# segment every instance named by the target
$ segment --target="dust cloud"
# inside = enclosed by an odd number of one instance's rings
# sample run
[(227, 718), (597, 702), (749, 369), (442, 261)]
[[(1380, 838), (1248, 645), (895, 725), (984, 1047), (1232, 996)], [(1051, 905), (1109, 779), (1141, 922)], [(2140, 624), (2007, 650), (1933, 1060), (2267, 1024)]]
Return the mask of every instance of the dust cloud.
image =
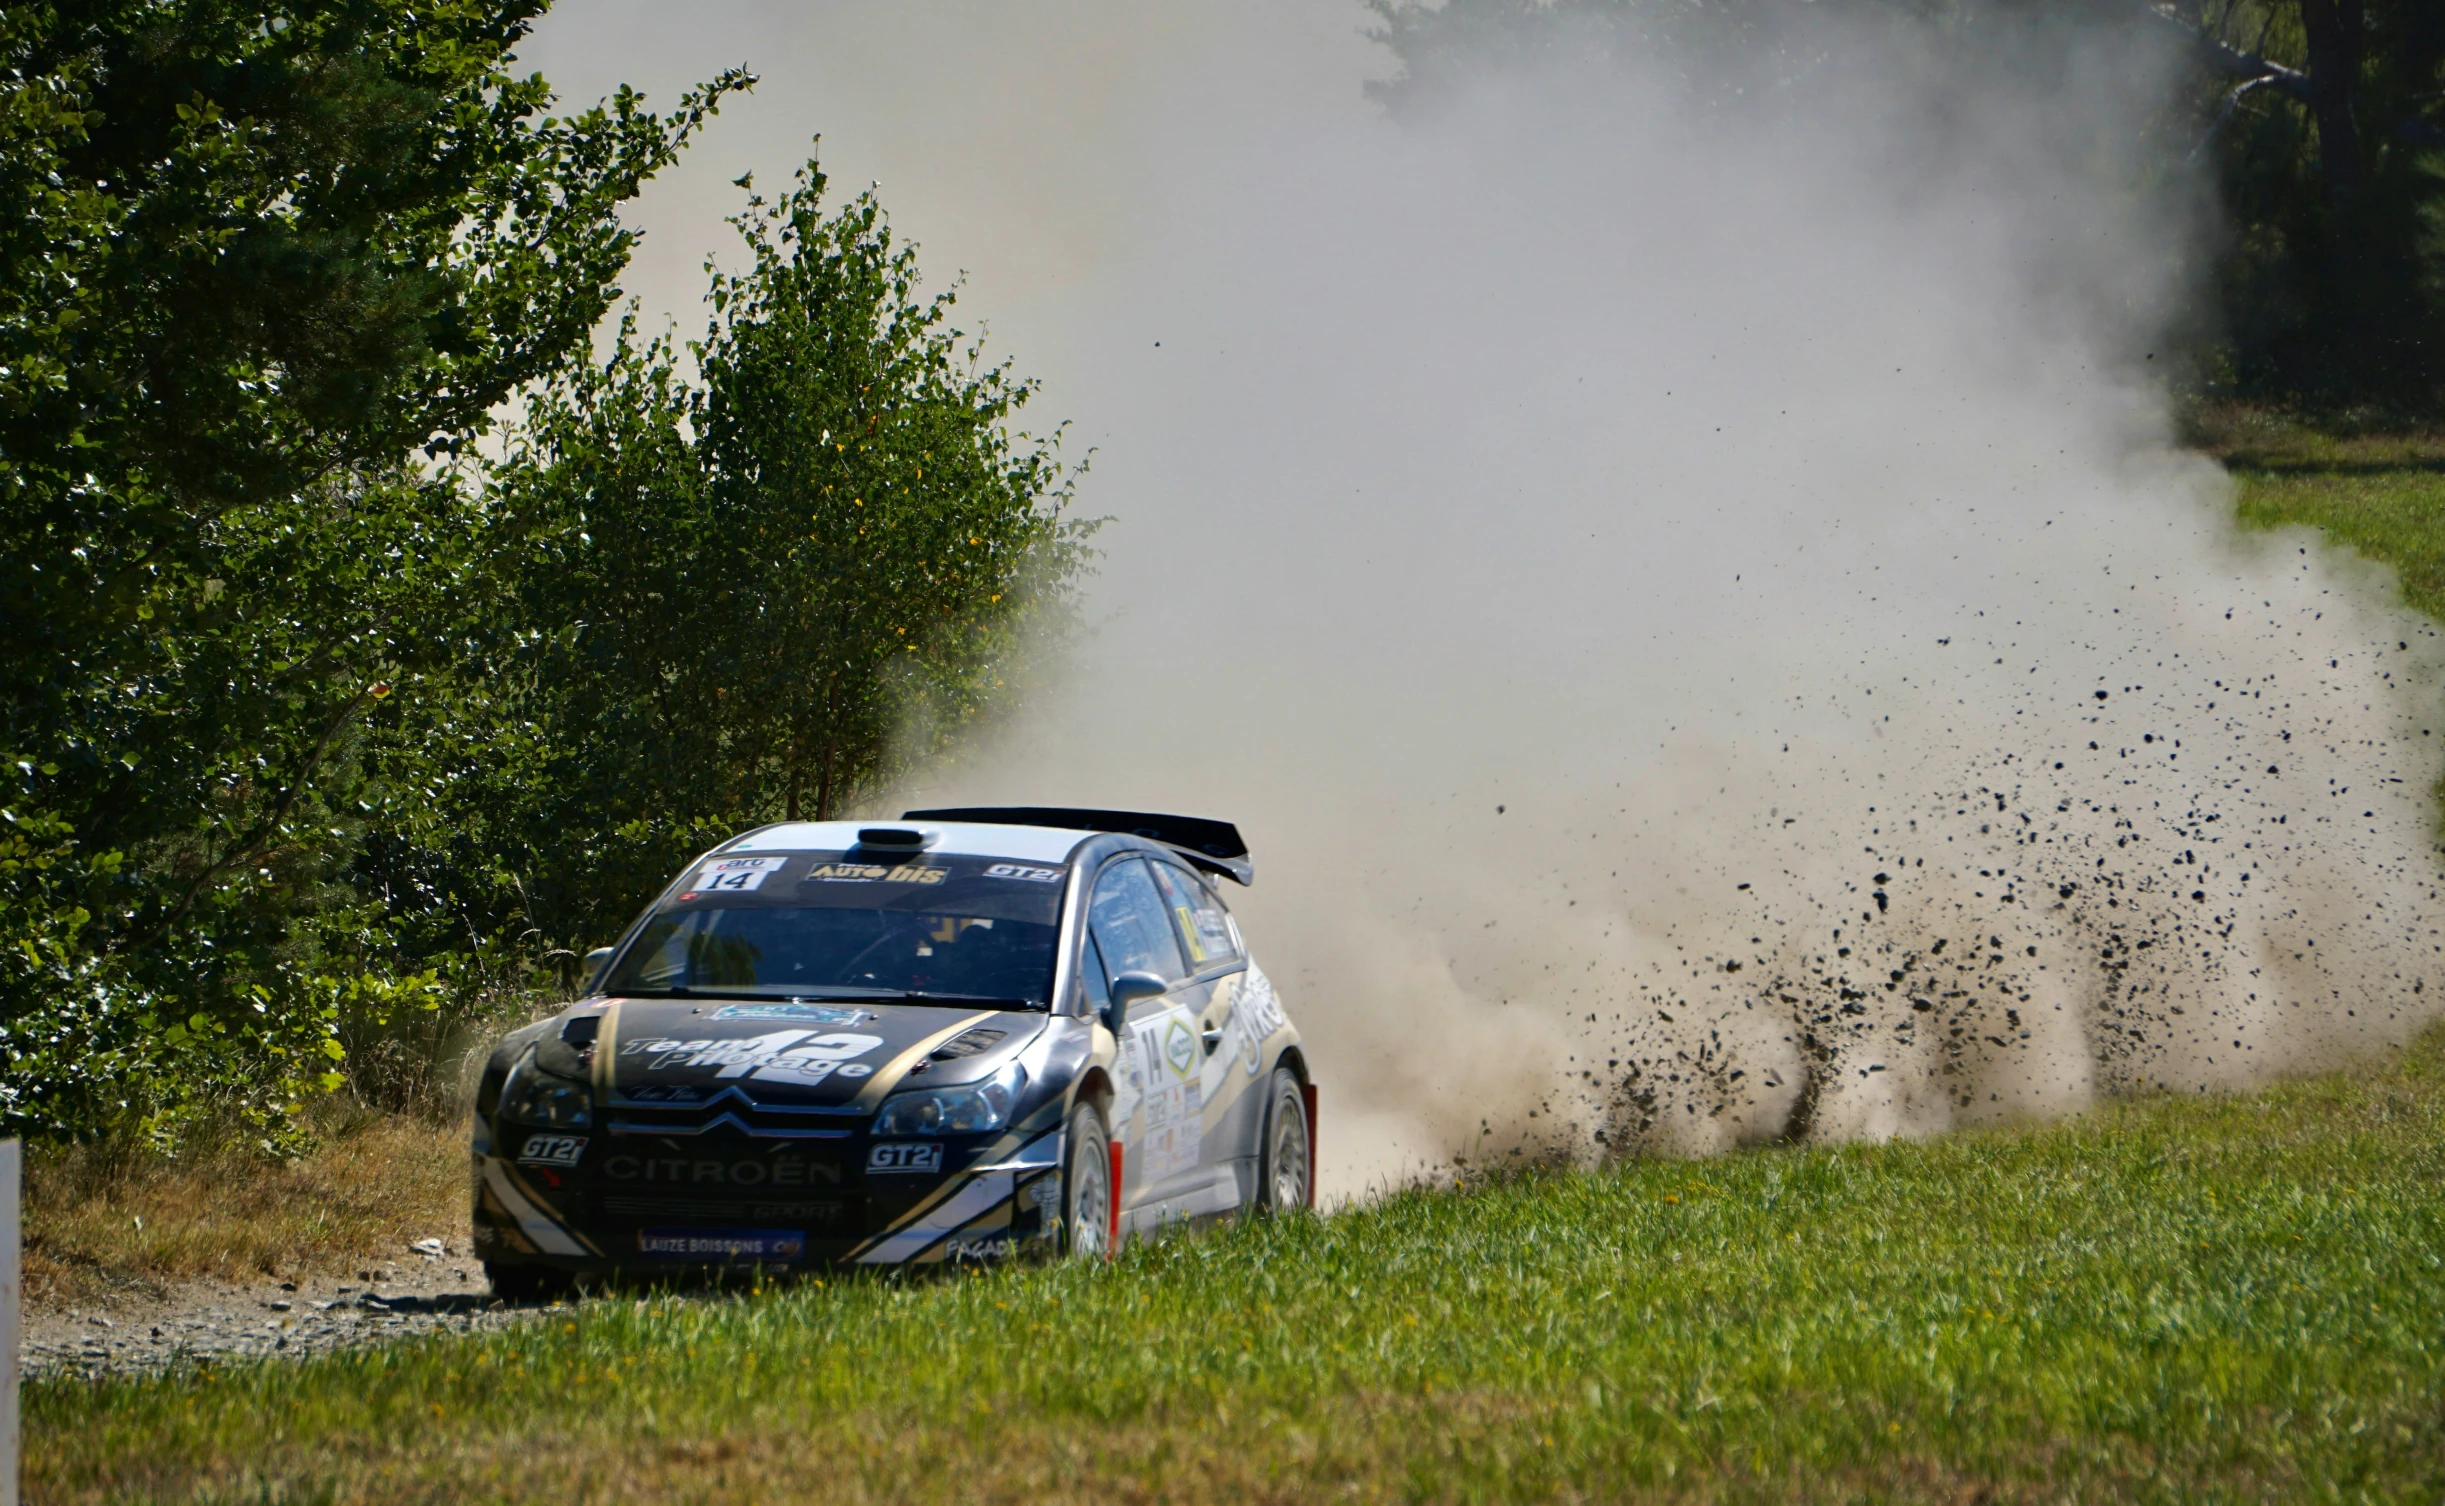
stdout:
[(1260, 880), (1237, 908), (1312, 1045), (1328, 1194), (1517, 1157), (1706, 1153), (1781, 1136), (1882, 1137), (2077, 1109), (2110, 1092), (2233, 1089), (2398, 1043), (2436, 1012), (2440, 641), (2379, 573), (2300, 535), (2240, 535), (2217, 470), (2174, 449), (2151, 344), (2187, 273), (2197, 216), (2102, 169), (2106, 145), (2148, 132), (2167, 60), (2135, 33), (2054, 31), (2020, 39), (2005, 67), (1904, 52), (1825, 17), (1731, 87), (1701, 58), (1614, 53), (1480, 73), (1389, 114), (1360, 91), (1392, 70), (1355, 9), (1324, 3), (779, 5), (563, 5), (530, 55), (575, 94), (626, 76), (660, 93), (743, 56), (766, 83), (644, 208), (651, 239), (633, 286), (687, 327), (729, 176), (786, 173), (816, 129), (841, 180), (872, 178), (933, 269), (970, 268), (964, 301), (1097, 452), (1082, 507), (1112, 516), (1088, 641), (1048, 701), (913, 798), (1135, 806), (1233, 818), (1254, 846)]

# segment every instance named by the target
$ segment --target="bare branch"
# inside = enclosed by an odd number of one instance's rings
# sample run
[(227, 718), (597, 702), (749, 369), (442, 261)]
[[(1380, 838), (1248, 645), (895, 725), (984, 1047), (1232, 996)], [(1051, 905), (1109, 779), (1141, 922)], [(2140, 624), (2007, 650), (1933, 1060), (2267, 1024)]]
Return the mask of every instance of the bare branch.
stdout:
[(2243, 82), (2227, 94), (2200, 140), (2185, 161), (2195, 163), (2206, 153), (2247, 95), (2274, 82), (2271, 77), (2261, 76)]
[[(2309, 103), (2312, 97), (2311, 80), (2308, 73), (2239, 49), (2166, 8), (2145, 0), (2132, 0), (2137, 10), (2165, 25), (2179, 30), (2205, 63), (2228, 76), (2251, 83), (2268, 83), (2299, 102)], [(2236, 96), (2227, 96), (2229, 105)]]

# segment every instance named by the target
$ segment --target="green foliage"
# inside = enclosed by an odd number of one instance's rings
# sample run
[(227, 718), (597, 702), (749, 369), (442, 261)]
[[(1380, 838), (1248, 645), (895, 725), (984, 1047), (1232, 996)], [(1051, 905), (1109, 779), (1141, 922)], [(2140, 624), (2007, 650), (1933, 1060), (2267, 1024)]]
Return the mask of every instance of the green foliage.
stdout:
[[(2367, 0), (2353, 80), (2351, 112), (2357, 123), (2356, 186), (2339, 195), (2327, 175), (2330, 154), (2310, 109), (2272, 89), (2254, 89), (2223, 117), (2203, 158), (2226, 211), (2226, 235), (2209, 284), (2219, 322), (2222, 385), (2246, 393), (2430, 396), (2445, 385), (2445, 128), (2431, 119), (2445, 93), (2445, 10), (2419, 0)], [(2224, 8), (2219, 31), (2235, 43), (2297, 68), (2312, 64), (2298, 0), (2253, 0)], [(2198, 117), (2214, 123), (2234, 80), (2192, 79)]]
[(895, 242), (871, 193), (825, 216), (822, 177), (811, 166), (777, 203), (753, 196), (735, 223), (753, 259), (750, 271), (711, 279), (712, 320), (685, 376), (679, 350), (623, 324), (602, 362), (565, 369), (538, 390), (488, 485), (502, 522), (504, 600), (491, 615), (517, 632), (471, 632), (461, 682), (485, 686), (485, 733), (457, 750), (415, 749), (424, 768), (449, 771), (420, 793), (433, 818), (397, 830), (421, 834), (384, 860), (483, 916), (479, 929), (527, 928), (564, 953), (609, 940), (671, 870), (716, 839), (766, 819), (833, 816), (985, 718), (1038, 635), (1057, 630), (1084, 559), (1085, 526), (1062, 517), (1076, 473), (1010, 422), (1033, 389), (948, 325), (952, 294), (920, 299), (914, 249)]
[(273, 1118), (326, 1074), (328, 1021), (311, 998), (318, 938), (300, 920), (348, 908), (347, 858), (365, 810), (355, 791), (364, 719), (449, 657), (432, 625), (466, 591), (486, 519), (451, 473), (410, 467), (413, 450), (447, 456), (485, 429), (487, 411), (580, 346), (610, 300), (633, 238), (615, 212), (744, 77), (730, 74), (659, 118), (627, 92), (577, 117), (548, 118), (546, 85), (507, 71), (537, 0), (304, 0), (295, 4), (116, 1), (0, 10), (0, 746), (16, 772), (5, 817), (20, 847), (0, 874), (0, 922), (13, 963), (0, 976), (0, 1102), (7, 1125), (55, 1131), (144, 1122), (206, 1084)]
[[(342, 1085), (390, 1107), (448, 1101), (465, 1038), (559, 985), (687, 853), (764, 818), (832, 812), (977, 723), (1033, 635), (1056, 623), (1083, 557), (1083, 529), (1060, 518), (1074, 474), (1009, 422), (1033, 389), (946, 324), (951, 298), (917, 299), (917, 266), (870, 196), (826, 218), (817, 174), (738, 218), (754, 267), (712, 283), (713, 326), (685, 353), (623, 325), (600, 362), (589, 347), (635, 239), (617, 212), (747, 77), (730, 72), (661, 117), (625, 89), (594, 110), (553, 117), (545, 82), (510, 70), (541, 0), (116, 0), (0, 12), (0, 755), (0, 1125), (56, 1135), (156, 1131), (209, 1104), (280, 1140), (304, 1095)], [(504, 403), (525, 411), (498, 444), (475, 448)]]
[(2434, 1032), (2388, 1065), (2253, 1094), (2126, 1103), (2052, 1126), (1865, 1147), (1797, 1148), (1401, 1193), (1331, 1217), (1264, 1220), (1130, 1250), (1120, 1261), (910, 1280), (850, 1277), (710, 1302), (628, 1292), (553, 1310), (501, 1333), (437, 1336), (301, 1362), (266, 1358), (142, 1379), (37, 1381), (27, 1390), (28, 1489), (45, 1500), (781, 1497), (803, 1487), (808, 1457), (825, 1459), (828, 1500), (988, 1499), (1963, 1500), (2433, 1499), (2444, 1480), (2444, 1208), (2433, 1193), (2445, 1142), (2445, 1035)]

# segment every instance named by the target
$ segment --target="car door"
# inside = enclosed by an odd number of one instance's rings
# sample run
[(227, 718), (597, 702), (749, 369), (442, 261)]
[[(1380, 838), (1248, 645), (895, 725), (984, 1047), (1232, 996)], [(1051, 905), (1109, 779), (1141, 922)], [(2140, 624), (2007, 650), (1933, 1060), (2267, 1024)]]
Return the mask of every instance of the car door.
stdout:
[(1214, 891), (1183, 865), (1156, 858), (1149, 865), (1179, 936), (1192, 978), (1177, 991), (1184, 1008), (1192, 1012), (1199, 1036), (1199, 1096), (1202, 1106), (1200, 1186), (1185, 1193), (1192, 1214), (1222, 1212), (1249, 1202), (1255, 1186), (1254, 1156), (1259, 1132), (1249, 1112), (1263, 1097), (1249, 1091), (1251, 1079), (1237, 997), (1247, 967), (1234, 928)]
[(1149, 1222), (1162, 1218), (1164, 1197), (1199, 1176), (1204, 1159), (1202, 1057), (1196, 1021), (1178, 987), (1188, 972), (1172, 921), (1144, 858), (1129, 854), (1107, 864), (1099, 874), (1089, 904), (1088, 936), (1109, 980), (1129, 971), (1150, 971), (1175, 986), (1174, 993), (1133, 1003), (1121, 1031), (1120, 1087), (1114, 1106), (1113, 1136), (1124, 1145), (1120, 1204), (1125, 1216), (1141, 1209)]

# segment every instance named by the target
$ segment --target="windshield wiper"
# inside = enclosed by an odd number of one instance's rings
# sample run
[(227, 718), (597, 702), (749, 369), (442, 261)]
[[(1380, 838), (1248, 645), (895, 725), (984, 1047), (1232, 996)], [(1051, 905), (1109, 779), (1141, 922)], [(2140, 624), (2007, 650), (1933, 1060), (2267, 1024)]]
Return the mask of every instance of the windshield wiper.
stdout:
[(611, 990), (615, 995), (632, 998), (723, 999), (806, 1002), (858, 1001), (983, 1006), (1006, 1009), (1049, 1010), (1045, 1001), (986, 995), (850, 985), (803, 987), (767, 984), (750, 993), (740, 988), (695, 988), (685, 985), (673, 985), (661, 990)]
[(763, 993), (744, 992), (734, 988), (696, 988), (685, 985), (672, 985), (662, 989), (612, 989), (606, 991), (613, 996), (630, 998), (725, 999), (755, 1000), (774, 997)]
[(876, 996), (908, 1002), (935, 1004), (978, 1005), (1006, 1009), (1044, 1010), (1049, 1007), (1044, 1001), (962, 993), (918, 990), (876, 990)]

